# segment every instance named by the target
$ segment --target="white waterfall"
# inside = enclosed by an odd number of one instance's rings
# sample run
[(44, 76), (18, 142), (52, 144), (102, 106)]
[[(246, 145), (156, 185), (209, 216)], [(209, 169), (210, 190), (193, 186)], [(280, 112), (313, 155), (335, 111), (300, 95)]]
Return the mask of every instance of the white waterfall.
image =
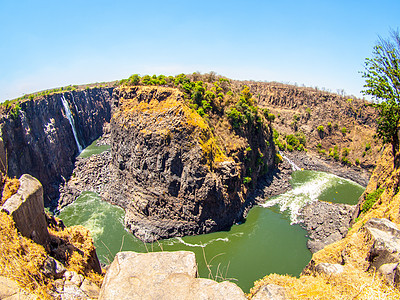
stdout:
[(282, 157), (284, 159), (291, 165), (293, 171), (298, 171), (302, 169), (299, 167), (291, 160), (283, 154), (280, 151), (279, 153)]
[(74, 121), (74, 119), (70, 110), (69, 105), (64, 96), (63, 94), (61, 97), (61, 98), (64, 108), (65, 113), (68, 119), (71, 126), (74, 137), (78, 148), (79, 153), (81, 153), (83, 148), (82, 147), (80, 144), (78, 139)]

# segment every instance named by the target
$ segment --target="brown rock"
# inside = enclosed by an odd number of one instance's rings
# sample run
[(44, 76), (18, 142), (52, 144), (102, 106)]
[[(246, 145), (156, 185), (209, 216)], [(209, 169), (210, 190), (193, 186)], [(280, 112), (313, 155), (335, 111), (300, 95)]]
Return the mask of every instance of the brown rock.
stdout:
[(28, 174), (25, 174), (20, 177), (20, 187), (17, 193), (5, 202), (2, 209), (11, 215), (19, 232), (24, 236), (31, 239), (37, 243), (43, 245), (47, 245), (50, 237), (49, 236), (44, 210), (43, 195), (43, 189), (41, 183), (35, 178)]
[(214, 281), (207, 279), (196, 278), (197, 272), (197, 268), (194, 253), (186, 251), (179, 251), (177, 252), (139, 253), (131, 252), (121, 252), (117, 254), (106, 275), (100, 292), (99, 299), (222, 299), (246, 299), (242, 290), (234, 284), (229, 282), (218, 283)]

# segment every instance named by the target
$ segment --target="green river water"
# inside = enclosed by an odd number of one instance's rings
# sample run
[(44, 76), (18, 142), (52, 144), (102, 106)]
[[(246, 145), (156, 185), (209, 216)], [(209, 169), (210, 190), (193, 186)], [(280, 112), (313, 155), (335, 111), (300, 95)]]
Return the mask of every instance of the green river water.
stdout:
[[(328, 201), (355, 204), (363, 189), (360, 185), (327, 173), (311, 171), (295, 171), (292, 175), (292, 190), (270, 199), (262, 206), (258, 206), (251, 209), (244, 223), (232, 226), (231, 230), (203, 235), (168, 239), (152, 244), (145, 244), (126, 231), (123, 225), (124, 211), (120, 208), (103, 201), (95, 192), (84, 192), (77, 198), (75, 202), (62, 210), (59, 216), (67, 226), (80, 224), (90, 229), (94, 239), (100, 261), (104, 263), (110, 263), (117, 252), (130, 250), (139, 252), (189, 250), (195, 252), (197, 261), (200, 277), (219, 279), (228, 279), (236, 283), (247, 293), (255, 281), (270, 273), (287, 274), (298, 276), (312, 256), (306, 246), (307, 232), (296, 224), (298, 210), (307, 203), (318, 199)], [(107, 149), (101, 149), (92, 144), (88, 150), (99, 153)], [(209, 266), (207, 269), (206, 260)]]

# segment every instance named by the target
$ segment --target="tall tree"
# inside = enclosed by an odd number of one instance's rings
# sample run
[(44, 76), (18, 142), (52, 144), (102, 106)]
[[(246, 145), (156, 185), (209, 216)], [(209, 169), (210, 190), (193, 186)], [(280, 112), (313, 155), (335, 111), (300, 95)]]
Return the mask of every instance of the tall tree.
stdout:
[(377, 122), (378, 123), (377, 132), (378, 137), (382, 139), (383, 143), (392, 143), (393, 151), (395, 155), (399, 145), (399, 138), (397, 132), (400, 119), (400, 38), (399, 31), (391, 30), (390, 35), (387, 39), (380, 37), (377, 43), (374, 47), (372, 58), (366, 58), (365, 65), (365, 70), (362, 75), (366, 82), (364, 86), (365, 90), (361, 91), (366, 95), (371, 95), (376, 101), (372, 106), (376, 107), (379, 115)]

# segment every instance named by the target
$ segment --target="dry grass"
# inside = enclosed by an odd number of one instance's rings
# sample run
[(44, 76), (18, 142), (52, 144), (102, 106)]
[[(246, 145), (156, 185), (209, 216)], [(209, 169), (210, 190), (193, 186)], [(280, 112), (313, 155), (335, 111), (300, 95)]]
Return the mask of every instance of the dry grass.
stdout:
[(18, 235), (12, 218), (3, 212), (0, 212), (0, 274), (17, 282), (24, 289), (34, 293), (41, 298), (49, 298), (47, 291), (51, 284), (51, 279), (44, 277), (40, 270), (47, 256), (45, 249), (41, 246), (26, 238)]
[(350, 266), (347, 266), (342, 274), (338, 276), (316, 275), (318, 276), (301, 276), (299, 279), (285, 275), (271, 274), (256, 282), (249, 295), (249, 300), (264, 284), (276, 284), (286, 288), (286, 296), (290, 299), (340, 299), (400, 299), (400, 292), (385, 284), (385, 280), (380, 277), (376, 274), (364, 272)]
[(147, 126), (139, 132), (146, 135), (155, 134), (166, 136), (166, 128), (160, 124), (165, 118), (172, 118), (171, 122), (179, 121), (181, 127), (192, 133), (197, 139), (203, 151), (204, 156), (209, 166), (213, 163), (219, 163), (227, 159), (220, 147), (210, 127), (207, 123), (197, 112), (186, 105), (183, 100), (183, 94), (178, 90), (173, 88), (140, 86), (142, 87), (121, 87), (120, 89), (124, 97), (120, 98), (121, 109), (116, 112), (113, 118), (118, 120), (120, 126), (128, 128), (132, 126), (137, 126), (137, 119)]
[(1, 194), (0, 205), (2, 205), (12, 196), (17, 192), (20, 186), (20, 183), (18, 179), (14, 178), (12, 179), (8, 177), (3, 175), (2, 177), (1, 188), (2, 186)]
[(86, 278), (100, 286), (102, 282), (104, 275), (95, 273), (92, 268), (91, 263), (91, 259), (95, 253), (94, 243), (89, 230), (82, 226), (79, 225), (66, 228), (63, 230), (58, 231), (49, 228), (49, 231), (52, 236), (61, 239), (63, 242), (60, 251), (57, 255), (61, 255), (60, 260), (65, 261), (66, 266), (70, 271), (74, 271), (85, 276)]

